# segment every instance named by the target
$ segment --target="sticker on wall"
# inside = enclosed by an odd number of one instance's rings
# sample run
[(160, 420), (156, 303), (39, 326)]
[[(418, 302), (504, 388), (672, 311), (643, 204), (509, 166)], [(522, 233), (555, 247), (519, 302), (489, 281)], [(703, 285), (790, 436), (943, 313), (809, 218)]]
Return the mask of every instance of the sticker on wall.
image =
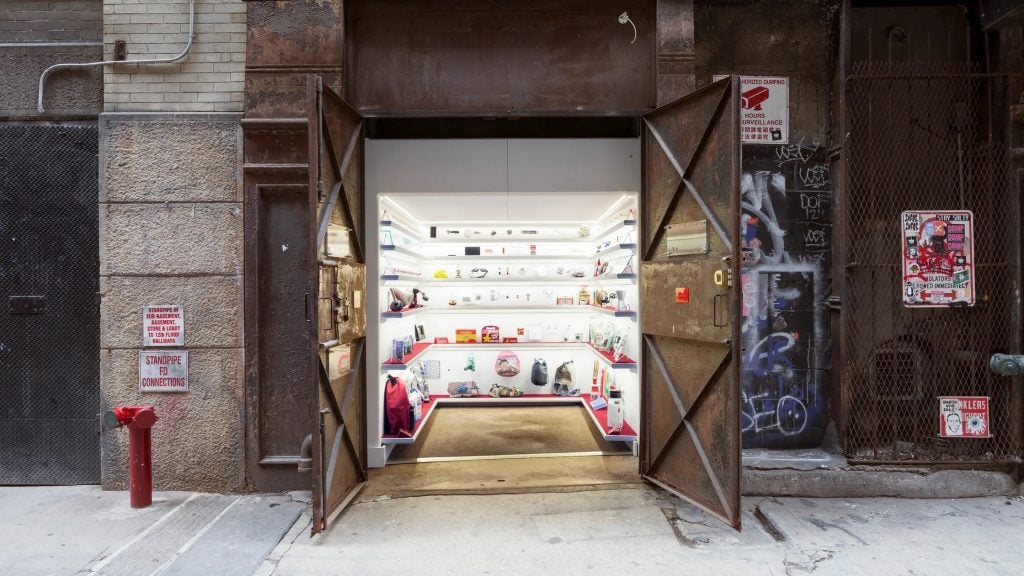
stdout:
[(973, 250), (973, 214), (969, 211), (904, 211), (901, 216), (902, 240), (903, 302), (906, 307), (936, 307), (969, 306), (975, 304), (975, 276)]
[[(740, 88), (741, 142), (761, 144), (787, 144), (789, 139), (789, 77), (740, 76)], [(726, 77), (726, 75), (715, 75), (713, 80), (717, 81)]]
[(989, 397), (968, 396), (970, 397), (939, 397), (939, 417), (940, 437), (949, 438), (963, 437), (968, 438), (991, 438), (990, 428)]

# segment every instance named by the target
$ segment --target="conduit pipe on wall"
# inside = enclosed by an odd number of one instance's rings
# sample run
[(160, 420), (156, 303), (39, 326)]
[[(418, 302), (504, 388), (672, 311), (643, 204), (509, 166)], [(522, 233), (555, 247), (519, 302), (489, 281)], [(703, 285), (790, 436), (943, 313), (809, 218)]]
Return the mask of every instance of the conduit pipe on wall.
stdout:
[(169, 64), (180, 61), (188, 55), (195, 38), (194, 28), (195, 18), (195, 0), (189, 0), (189, 29), (187, 43), (182, 51), (175, 56), (168, 58), (125, 60), (109, 60), (85, 63), (62, 63), (53, 65), (45, 69), (40, 76), (38, 87), (37, 109), (40, 113), (44, 112), (44, 86), (45, 80), (50, 73), (59, 69), (76, 68), (84, 68), (116, 64), (121, 65), (136, 65)]

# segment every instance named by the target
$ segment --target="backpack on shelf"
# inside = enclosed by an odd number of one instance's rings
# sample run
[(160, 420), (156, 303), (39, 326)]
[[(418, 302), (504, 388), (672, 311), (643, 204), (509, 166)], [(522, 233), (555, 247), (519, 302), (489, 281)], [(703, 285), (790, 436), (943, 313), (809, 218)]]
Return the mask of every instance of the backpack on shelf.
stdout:
[(519, 358), (514, 352), (508, 351), (502, 351), (498, 356), (496, 361), (495, 368), (498, 375), (504, 377), (513, 377), (519, 374), (521, 370), (521, 366)]
[(574, 382), (574, 367), (572, 361), (565, 361), (556, 370), (554, 380), (553, 392), (558, 395), (563, 396), (578, 396), (580, 393), (579, 389)]
[(385, 433), (406, 437), (412, 437), (412, 409), (407, 386), (400, 378), (388, 375), (385, 387)]
[(531, 372), (531, 383), (536, 386), (542, 387), (548, 385), (548, 369), (545, 359), (535, 358)]

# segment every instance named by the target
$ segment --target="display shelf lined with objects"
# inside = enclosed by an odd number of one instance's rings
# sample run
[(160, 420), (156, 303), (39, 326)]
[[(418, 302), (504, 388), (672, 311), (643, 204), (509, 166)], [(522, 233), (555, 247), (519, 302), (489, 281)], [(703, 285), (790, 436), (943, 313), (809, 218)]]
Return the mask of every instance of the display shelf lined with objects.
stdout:
[(574, 221), (493, 221), (489, 220), (441, 221), (417, 216), (416, 203), (403, 194), (380, 196), (380, 373), (384, 382), (383, 445), (414, 443), (438, 404), (499, 404), (503, 405), (582, 404), (602, 437), (611, 441), (636, 442), (639, 419), (639, 331), (637, 274), (639, 229), (636, 214), (636, 193), (615, 193), (605, 205), (588, 207), (597, 219)]

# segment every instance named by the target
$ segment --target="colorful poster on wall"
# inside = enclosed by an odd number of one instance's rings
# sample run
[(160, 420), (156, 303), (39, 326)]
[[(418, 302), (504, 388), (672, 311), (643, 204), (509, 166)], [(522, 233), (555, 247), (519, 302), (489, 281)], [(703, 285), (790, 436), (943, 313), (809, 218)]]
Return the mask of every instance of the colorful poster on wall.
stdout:
[(901, 216), (903, 277), (902, 288), (904, 305), (908, 307), (936, 307), (969, 306), (975, 304), (975, 276), (973, 246), (973, 214), (969, 211), (904, 211)]
[[(741, 142), (759, 144), (789, 144), (789, 77), (740, 76), (740, 88)], [(712, 80), (717, 81), (727, 77), (726, 75), (714, 75)]]
[(949, 438), (961, 437), (966, 438), (991, 438), (990, 430), (989, 397), (968, 396), (970, 397), (939, 397), (939, 423), (940, 437)]

